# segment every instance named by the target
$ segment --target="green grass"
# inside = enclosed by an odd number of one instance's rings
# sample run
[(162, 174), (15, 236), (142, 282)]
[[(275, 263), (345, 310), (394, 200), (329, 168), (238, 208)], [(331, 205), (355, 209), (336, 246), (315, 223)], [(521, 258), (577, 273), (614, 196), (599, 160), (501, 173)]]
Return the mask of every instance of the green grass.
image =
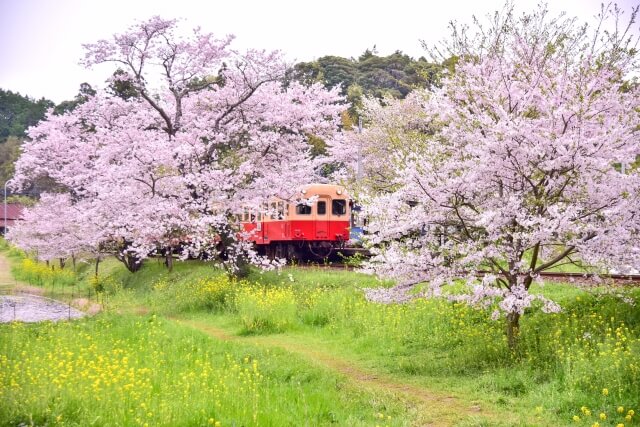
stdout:
[[(470, 425), (552, 425), (575, 424), (571, 418), (578, 415), (583, 426), (598, 421), (601, 426), (623, 424), (629, 408), (638, 412), (640, 405), (640, 310), (614, 294), (622, 293), (636, 303), (640, 300), (639, 291), (619, 289), (612, 294), (601, 289), (587, 291), (563, 284), (552, 283), (532, 289), (559, 302), (564, 309), (562, 313), (549, 315), (530, 309), (522, 319), (520, 344), (516, 354), (509, 351), (504, 336), (504, 322), (490, 320), (491, 310), (481, 311), (442, 300), (419, 300), (410, 304), (386, 306), (365, 302), (360, 288), (385, 285), (368, 276), (347, 271), (289, 268), (281, 274), (252, 272), (246, 281), (232, 281), (204, 263), (178, 263), (171, 274), (160, 263), (150, 262), (138, 273), (131, 274), (115, 261), (106, 261), (101, 269), (110, 284), (105, 290), (108, 311), (135, 312), (144, 307), (154, 313), (197, 320), (201, 324), (213, 325), (252, 343), (264, 338), (263, 344), (292, 343), (302, 347), (319, 349), (369, 371), (387, 375), (397, 381), (456, 396), (464, 405), (472, 406), (479, 402), (492, 413), (484, 420), (460, 413), (455, 422)], [(605, 421), (594, 418), (602, 412), (608, 416)], [(619, 406), (626, 408), (622, 414), (616, 412)]]
[(0, 326), (0, 400), (0, 425), (155, 425), (161, 426), (248, 425), (376, 425), (384, 414), (383, 425), (407, 425), (406, 409), (389, 396), (377, 396), (350, 387), (340, 376), (312, 366), (303, 360), (281, 350), (217, 341), (193, 329), (153, 316), (101, 316), (70, 323), (32, 325), (16, 324)]

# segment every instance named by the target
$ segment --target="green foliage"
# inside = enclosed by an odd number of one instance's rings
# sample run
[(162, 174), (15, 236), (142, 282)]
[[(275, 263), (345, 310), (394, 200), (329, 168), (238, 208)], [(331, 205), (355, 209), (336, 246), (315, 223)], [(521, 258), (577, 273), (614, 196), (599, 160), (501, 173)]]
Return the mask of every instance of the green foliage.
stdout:
[(125, 75), (125, 71), (119, 68), (113, 74), (113, 81), (111, 81), (108, 87), (108, 91), (114, 95), (122, 99), (127, 100), (131, 98), (136, 98), (140, 97), (140, 93), (135, 87), (135, 86), (131, 81), (127, 80), (120, 79), (121, 76)]
[(313, 62), (296, 64), (290, 77), (306, 84), (322, 82), (328, 89), (340, 85), (343, 93), (351, 105), (349, 112), (353, 118), (358, 116), (357, 111), (362, 105), (362, 100), (364, 96), (403, 98), (415, 88), (427, 88), (439, 85), (440, 80), (443, 69), (453, 70), (455, 63), (454, 59), (446, 61), (442, 65), (429, 62), (423, 57), (416, 60), (399, 51), (387, 56), (378, 56), (375, 50), (367, 49), (357, 60), (334, 56), (324, 56)]
[(14, 204), (19, 204), (26, 207), (30, 207), (34, 206), (37, 202), (37, 200), (31, 197), (22, 195), (12, 195), (7, 197), (7, 203)]
[(57, 268), (53, 265), (47, 265), (43, 263), (35, 261), (29, 258), (22, 258), (19, 263), (13, 265), (12, 272), (15, 278), (33, 285), (44, 286), (70, 286), (76, 283), (76, 279), (75, 274), (68, 269), (63, 269)]
[(289, 287), (271, 287), (243, 282), (235, 291), (233, 306), (241, 322), (243, 333), (260, 333), (281, 332), (292, 328), (297, 322), (297, 307), (295, 295), (293, 289)]
[(16, 136), (8, 136), (4, 142), (0, 144), (0, 185), (4, 186), (5, 182), (11, 178), (14, 174), (15, 169), (14, 165), (21, 153), (20, 149), (22, 143), (22, 139)]
[(358, 76), (358, 66), (356, 62), (351, 59), (348, 59), (336, 56), (325, 56), (317, 59), (318, 69), (320, 70), (320, 74), (315, 77), (324, 84), (328, 89), (337, 86), (341, 86), (344, 94), (348, 87), (357, 82)]
[(207, 426), (343, 425), (374, 426), (381, 412), (389, 415), (386, 425), (406, 425), (407, 420), (402, 407), (388, 398), (381, 399), (370, 392), (356, 392), (340, 377), (317, 368), (287, 352), (215, 340), (195, 330), (154, 316), (102, 316), (72, 322), (46, 323), (35, 325), (17, 323), (0, 325), (0, 351), (0, 425), (58, 425), (77, 426), (100, 425)]
[(222, 310), (228, 302), (230, 295), (236, 287), (238, 283), (234, 280), (221, 272), (215, 271), (209, 266), (209, 271), (204, 273), (202, 276), (189, 281), (180, 280), (176, 280), (168, 275), (164, 275), (157, 281), (152, 286), (156, 301), (155, 307), (162, 311), (164, 304), (171, 305), (178, 312), (182, 312), (202, 310)]
[(79, 105), (85, 102), (91, 96), (95, 95), (96, 91), (91, 87), (91, 85), (85, 82), (80, 84), (79, 93), (71, 100), (63, 101), (54, 108), (54, 114), (61, 115), (67, 112), (72, 111)]
[(53, 103), (43, 98), (37, 101), (33, 99), (8, 90), (0, 89), (0, 143), (4, 143), (8, 137), (13, 136), (19, 138), (26, 137), (25, 132), (27, 128), (36, 124), (43, 118), (47, 109), (53, 107)]

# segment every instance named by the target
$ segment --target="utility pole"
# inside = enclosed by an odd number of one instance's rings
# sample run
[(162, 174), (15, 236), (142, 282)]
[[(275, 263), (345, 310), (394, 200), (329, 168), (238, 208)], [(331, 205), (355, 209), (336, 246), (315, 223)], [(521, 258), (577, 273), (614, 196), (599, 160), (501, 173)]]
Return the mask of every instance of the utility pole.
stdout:
[[(356, 179), (356, 183), (359, 183), (362, 178), (362, 156), (361, 149), (362, 141), (358, 142), (357, 162)], [(361, 117), (358, 117), (358, 132), (361, 136), (362, 132), (362, 121)]]
[(3, 234), (6, 235), (7, 229), (7, 185), (10, 181), (11, 180), (7, 180), (4, 185), (4, 230)]

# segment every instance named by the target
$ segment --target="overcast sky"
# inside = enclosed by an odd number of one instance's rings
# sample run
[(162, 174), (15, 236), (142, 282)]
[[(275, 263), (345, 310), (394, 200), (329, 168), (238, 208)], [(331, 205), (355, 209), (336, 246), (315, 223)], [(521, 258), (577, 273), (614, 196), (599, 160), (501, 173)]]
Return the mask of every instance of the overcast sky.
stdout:
[[(423, 56), (420, 40), (434, 43), (447, 36), (447, 23), (453, 19), (467, 23), (473, 14), (480, 16), (501, 8), (505, 0), (442, 0), (436, 1), (414, 0), (363, 1), (345, 0), (238, 0), (234, 1), (154, 0), (0, 0), (0, 87), (35, 98), (45, 97), (56, 102), (73, 98), (82, 82), (88, 82), (95, 88), (102, 87), (112, 69), (87, 70), (77, 64), (83, 53), (82, 44), (94, 42), (125, 30), (133, 23), (157, 15), (167, 18), (184, 18), (182, 25), (188, 28), (198, 26), (217, 35), (235, 34), (234, 48), (241, 49), (249, 47), (282, 50), (289, 61), (308, 61), (328, 54), (356, 58), (366, 49), (375, 46), (381, 56), (400, 50), (414, 57)], [(563, 10), (585, 22), (599, 11), (601, 0), (550, 0), (550, 8), (555, 14)], [(539, 0), (515, 0), (518, 10), (531, 10)], [(619, 0), (618, 4), (628, 11), (639, 0)]]

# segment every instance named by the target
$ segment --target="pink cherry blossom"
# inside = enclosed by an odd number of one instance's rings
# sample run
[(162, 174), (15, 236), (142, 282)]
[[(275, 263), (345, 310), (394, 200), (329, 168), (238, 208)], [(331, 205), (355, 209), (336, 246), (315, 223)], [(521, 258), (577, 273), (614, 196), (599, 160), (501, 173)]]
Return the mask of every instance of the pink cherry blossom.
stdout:
[(97, 245), (112, 248), (133, 271), (153, 251), (181, 246), (183, 256), (206, 253), (216, 257), (222, 250), (232, 260), (240, 256), (263, 266), (274, 265), (258, 259), (246, 242), (238, 241), (237, 225), (232, 222), (232, 214), (247, 206), (259, 208), (271, 196), (291, 197), (299, 185), (319, 180), (316, 173), (317, 159), (311, 159), (309, 135), (332, 140), (338, 131), (340, 112), (346, 108), (337, 90), (327, 90), (319, 85), (303, 86), (297, 83), (283, 84), (286, 66), (279, 53), (254, 50), (242, 53), (229, 49), (233, 36), (217, 39), (196, 29), (190, 37), (179, 37), (176, 31), (177, 21), (155, 17), (131, 27), (127, 32), (86, 46), (85, 66), (107, 63), (122, 71), (113, 78), (131, 83), (138, 96), (123, 99), (102, 90), (70, 112), (57, 116), (50, 112), (44, 121), (28, 131), (30, 137), (17, 164), (15, 181), (20, 187), (44, 176), (56, 183), (63, 193), (47, 197), (61, 197), (81, 214), (72, 218), (82, 226), (86, 220), (95, 223), (103, 235)]
[[(471, 292), (458, 298), (478, 306), (495, 306), (506, 314), (514, 333), (517, 329), (519, 316), (537, 300), (547, 312), (559, 311), (558, 305), (528, 292), (541, 271), (566, 263), (580, 262), (604, 271), (614, 267), (621, 271), (640, 267), (640, 176), (633, 165), (640, 150), (637, 131), (640, 127), (640, 92), (633, 78), (638, 72), (638, 50), (617, 9), (603, 8), (601, 22), (592, 29), (578, 26), (573, 19), (549, 17), (544, 5), (535, 12), (516, 16), (509, 7), (474, 34), (456, 27), (447, 55), (457, 55), (456, 72), (445, 77), (441, 90), (417, 92), (405, 101), (385, 101), (386, 105), (367, 104), (365, 122), (371, 123), (364, 132), (333, 140), (333, 153), (342, 153), (354, 176), (355, 146), (364, 154), (365, 176), (359, 185), (369, 222), (369, 244), (374, 254), (369, 267), (378, 274), (406, 282), (429, 281), (433, 289), (464, 278)], [(388, 150), (390, 154), (375, 161), (369, 154)]]

